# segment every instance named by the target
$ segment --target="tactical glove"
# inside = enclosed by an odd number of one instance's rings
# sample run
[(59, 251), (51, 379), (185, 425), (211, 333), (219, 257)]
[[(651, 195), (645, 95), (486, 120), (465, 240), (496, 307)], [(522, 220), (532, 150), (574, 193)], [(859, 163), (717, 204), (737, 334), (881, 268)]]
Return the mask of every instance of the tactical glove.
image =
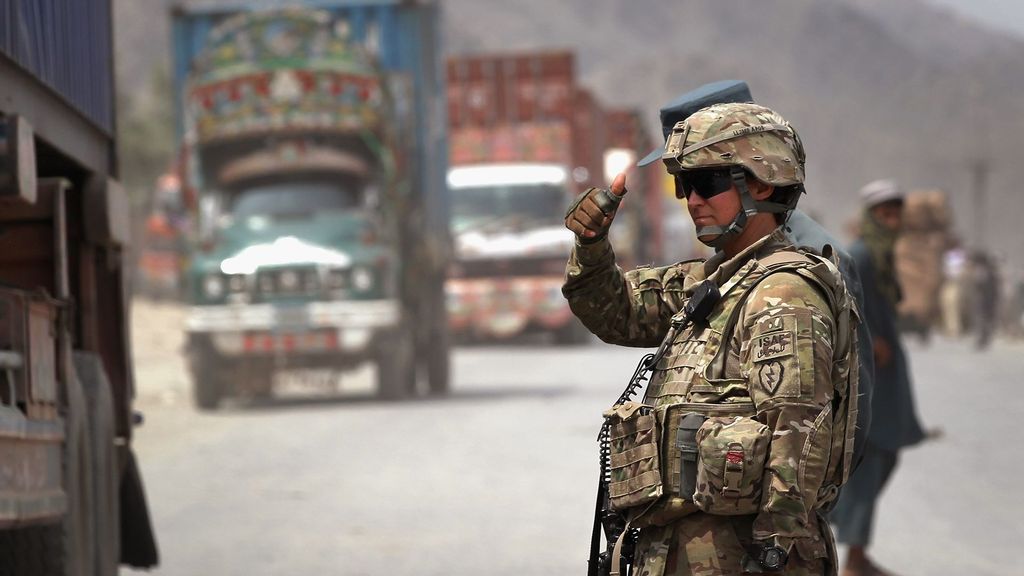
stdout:
[(624, 188), (622, 197), (605, 188), (590, 188), (577, 196), (565, 214), (565, 224), (568, 229), (574, 232), (582, 243), (593, 243), (605, 237), (621, 201), (626, 192)]

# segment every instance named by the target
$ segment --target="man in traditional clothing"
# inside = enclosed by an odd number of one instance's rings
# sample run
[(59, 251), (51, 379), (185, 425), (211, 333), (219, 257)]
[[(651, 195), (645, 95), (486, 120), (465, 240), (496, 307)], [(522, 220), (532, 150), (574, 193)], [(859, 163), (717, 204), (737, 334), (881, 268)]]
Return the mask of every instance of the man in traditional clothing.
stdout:
[(838, 503), (830, 517), (836, 528), (837, 541), (850, 547), (842, 576), (883, 576), (887, 574), (872, 562), (866, 552), (871, 536), (876, 503), (896, 465), (900, 449), (920, 442), (925, 436), (916, 416), (907, 360), (898, 334), (896, 305), (901, 300), (894, 259), (894, 246), (901, 227), (904, 191), (892, 180), (879, 180), (866, 185), (860, 192), (864, 207), (860, 238), (848, 248), (860, 278), (864, 300), (863, 319), (871, 332), (875, 371), (873, 395), (871, 399), (872, 419), (862, 461), (843, 490)]

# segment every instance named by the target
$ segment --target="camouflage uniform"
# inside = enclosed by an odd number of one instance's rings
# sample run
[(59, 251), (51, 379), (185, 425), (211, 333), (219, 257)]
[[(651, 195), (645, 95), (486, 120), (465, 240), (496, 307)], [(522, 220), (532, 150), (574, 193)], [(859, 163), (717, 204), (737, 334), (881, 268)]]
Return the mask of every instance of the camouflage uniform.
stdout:
[[(833, 436), (834, 371), (856, 374), (856, 339), (849, 325), (837, 328), (836, 309), (853, 306), (834, 263), (820, 256), (795, 251), (780, 228), (727, 261), (721, 251), (707, 261), (691, 261), (658, 268), (641, 268), (625, 273), (617, 267), (611, 246), (605, 238), (589, 243), (577, 242), (569, 261), (563, 291), (574, 313), (596, 335), (607, 343), (638, 347), (657, 347), (670, 331), (671, 322), (704, 279), (714, 280), (723, 296), (706, 320), (678, 332), (664, 357), (653, 368), (644, 403), (658, 410), (674, 406), (712, 413), (732, 409), (765, 427), (768, 446), (753, 498), (752, 514), (707, 513), (707, 500), (699, 506), (659, 488), (657, 500), (643, 510), (630, 509), (631, 525), (641, 528), (633, 572), (644, 576), (719, 575), (763, 571), (747, 551), (753, 541), (772, 541), (789, 552), (784, 574), (834, 574), (834, 545), (828, 525), (819, 515), (820, 508), (835, 496), (828, 491), (844, 450), (851, 449)], [(680, 471), (677, 450), (660, 450), (666, 478)], [(833, 282), (827, 287), (809, 271), (816, 268)], [(673, 445), (668, 424), (662, 436)]]

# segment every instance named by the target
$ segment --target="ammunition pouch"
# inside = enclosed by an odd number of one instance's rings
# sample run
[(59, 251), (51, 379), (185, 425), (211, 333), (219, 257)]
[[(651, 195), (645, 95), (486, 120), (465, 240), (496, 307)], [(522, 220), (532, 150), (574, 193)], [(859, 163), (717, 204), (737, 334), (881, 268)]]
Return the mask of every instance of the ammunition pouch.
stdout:
[(696, 480), (696, 489), (693, 498), (695, 504), (708, 514), (727, 515), (739, 515), (754, 514), (760, 510), (764, 469), (771, 439), (771, 430), (765, 425), (750, 418), (739, 416), (710, 418), (701, 426), (696, 435), (699, 450)]
[(620, 511), (646, 506), (634, 519), (634, 526), (663, 525), (697, 511), (720, 515), (754, 514), (760, 509), (764, 469), (771, 441), (771, 429), (750, 417), (754, 411), (749, 403), (723, 404), (681, 403), (664, 405), (654, 409), (636, 402), (627, 402), (604, 412), (611, 429), (611, 482), (609, 486), (610, 506)]
[(647, 405), (635, 402), (625, 402), (608, 410), (604, 414), (610, 430), (610, 482), (608, 488), (609, 502), (611, 509), (624, 510), (648, 504), (658, 499), (663, 493), (657, 437), (658, 429), (655, 416)]

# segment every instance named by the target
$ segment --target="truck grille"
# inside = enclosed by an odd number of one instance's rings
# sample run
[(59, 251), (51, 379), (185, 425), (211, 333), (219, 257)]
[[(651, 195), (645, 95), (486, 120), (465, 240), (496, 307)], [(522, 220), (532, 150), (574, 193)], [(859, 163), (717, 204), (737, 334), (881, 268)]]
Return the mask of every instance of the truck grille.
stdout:
[(298, 297), (317, 296), (323, 291), (322, 280), (317, 269), (313, 268), (283, 268), (268, 270), (260, 270), (256, 275), (254, 288), (256, 297), (263, 299), (272, 299), (278, 297)]

